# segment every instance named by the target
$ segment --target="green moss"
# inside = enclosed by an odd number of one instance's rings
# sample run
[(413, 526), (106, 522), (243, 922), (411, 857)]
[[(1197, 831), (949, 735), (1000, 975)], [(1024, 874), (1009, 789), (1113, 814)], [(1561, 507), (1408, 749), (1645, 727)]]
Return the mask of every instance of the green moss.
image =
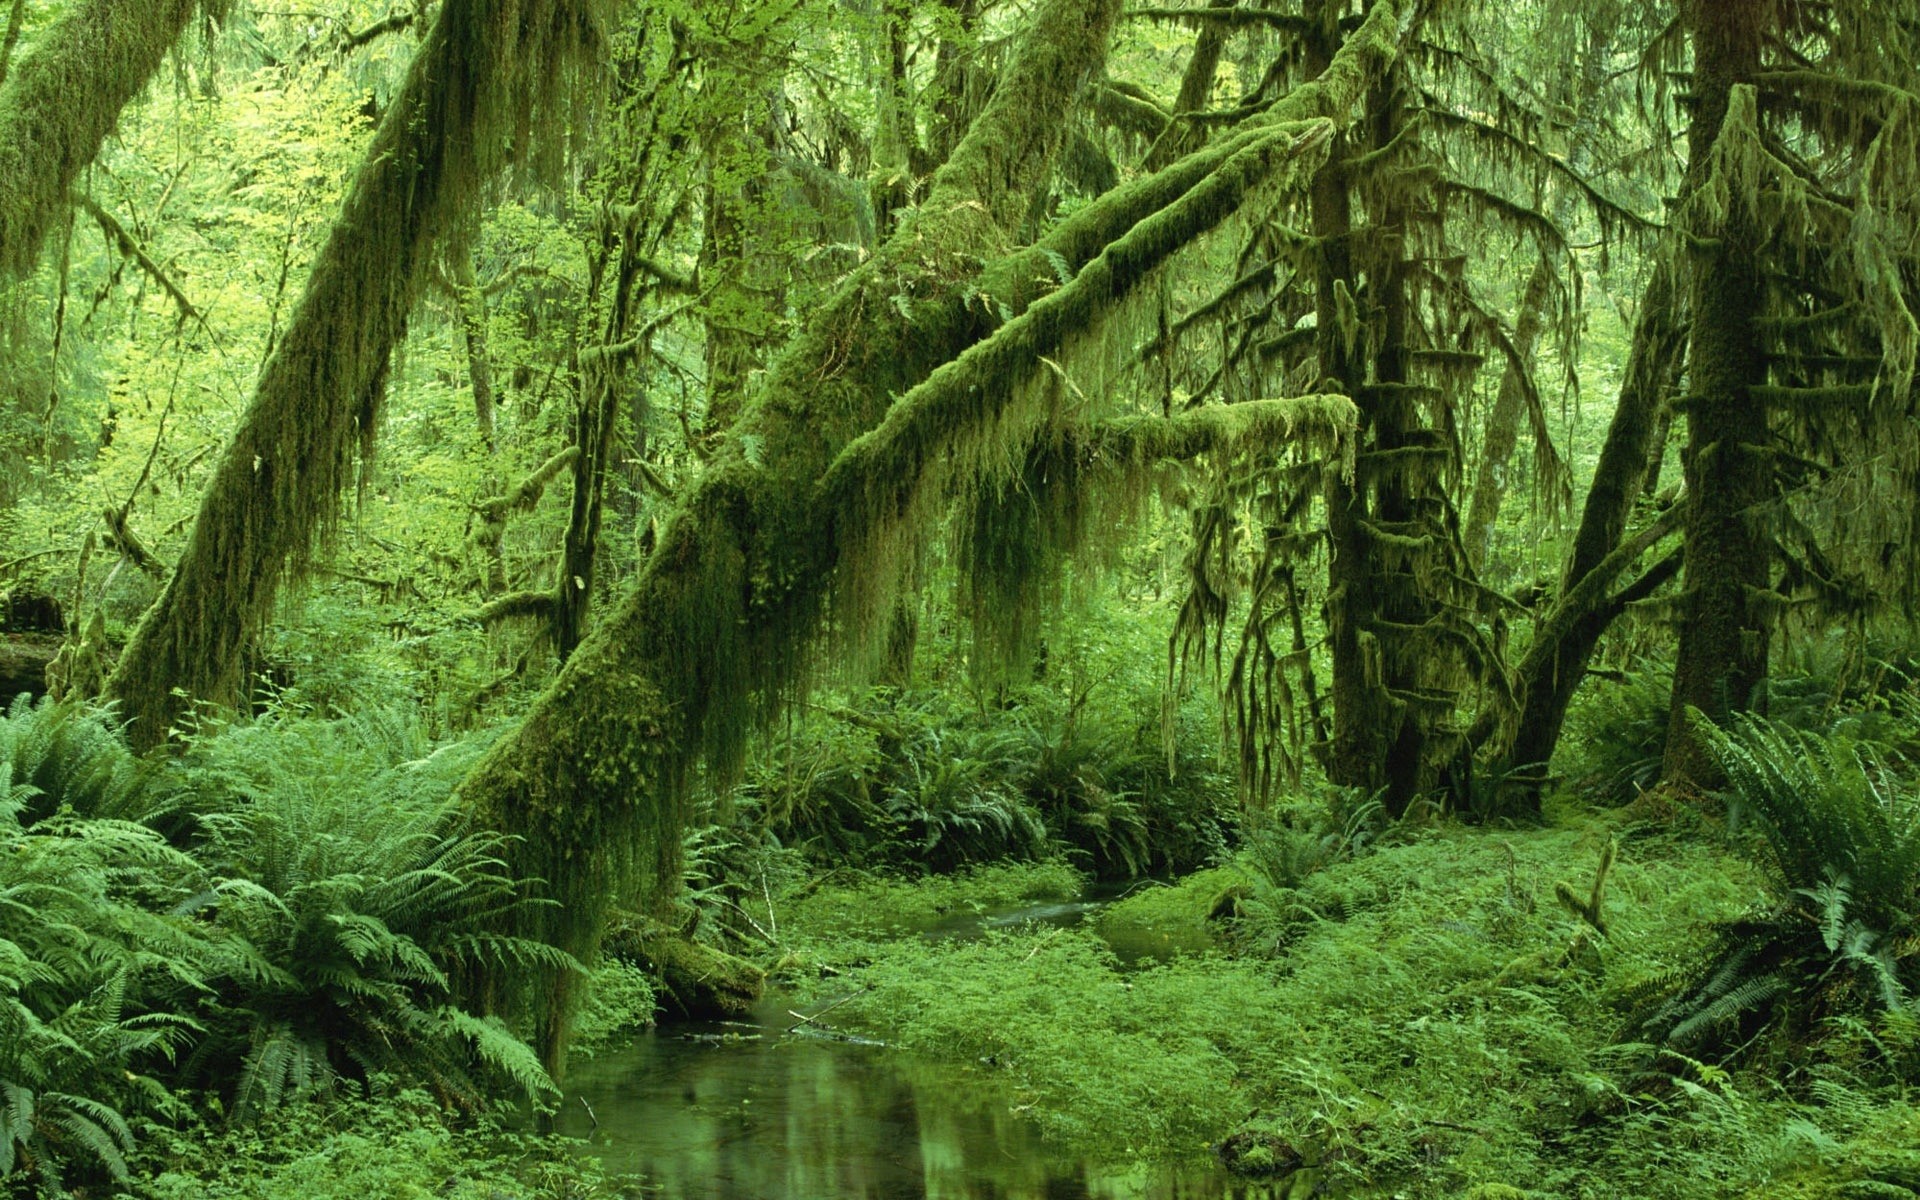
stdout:
[(0, 97), (0, 277), (25, 275), (35, 266), (43, 241), (68, 212), (70, 190), (79, 173), (91, 164), (126, 104), (142, 91), (201, 4), (199, 0), (166, 0), (130, 5), (114, 0), (88, 0), (65, 7), (56, 23), (34, 40), (27, 54), (8, 72)]
[(947, 875), (909, 880), (876, 875), (847, 882), (830, 881), (794, 899), (790, 911), (783, 911), (783, 925), (799, 939), (814, 941), (849, 936), (864, 938), (896, 934), (929, 927), (947, 916), (1078, 898), (1085, 884), (1085, 877), (1062, 862), (998, 863)]
[(1145, 886), (1101, 912), (1096, 926), (1101, 936), (1123, 955), (1163, 957), (1178, 953), (1200, 953), (1217, 946), (1218, 920), (1235, 909), (1237, 898), (1251, 889), (1252, 877), (1240, 867), (1230, 866), (1195, 872), (1171, 886)]

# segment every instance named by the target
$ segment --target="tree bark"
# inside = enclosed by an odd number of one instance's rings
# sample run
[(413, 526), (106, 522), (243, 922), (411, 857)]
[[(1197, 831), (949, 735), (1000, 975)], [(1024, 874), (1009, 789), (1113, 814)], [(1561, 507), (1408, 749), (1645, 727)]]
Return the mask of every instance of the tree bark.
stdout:
[(357, 451), (371, 441), (389, 356), (430, 273), (431, 258), (479, 200), (480, 188), (541, 121), (561, 121), (562, 82), (600, 39), (581, 0), (447, 0), (377, 131), (286, 332), (262, 371), (252, 403), (203, 500), (180, 564), (162, 595), (137, 628), (108, 686), (136, 747), (164, 741), (185, 696), (222, 704), (238, 699), (242, 654), (269, 615), (279, 586), (332, 524)]
[[(1685, 537), (1684, 606), (1663, 775), (1671, 785), (1711, 784), (1718, 768), (1687, 714), (1695, 707), (1717, 722), (1752, 703), (1767, 674), (1769, 632), (1754, 599), (1768, 587), (1772, 553), (1754, 518), (1771, 491), (1767, 411), (1750, 389), (1766, 383), (1765, 359), (1758, 329), (1765, 285), (1760, 268), (1762, 239), (1754, 209), (1757, 198), (1743, 193), (1741, 181), (1726, 180), (1726, 208), (1716, 228), (1692, 239), (1692, 327), (1687, 405), (1689, 436), (1682, 463), (1693, 512)], [(1745, 0), (1695, 0), (1691, 11), (1696, 107), (1689, 136), (1687, 201), (1697, 204), (1714, 179), (1713, 150), (1726, 127), (1736, 87), (1751, 82), (1759, 69), (1764, 9)]]
[(45, 237), (59, 222), (70, 205), (69, 192), (80, 171), (93, 162), (124, 107), (143, 90), (199, 6), (199, 0), (80, 0), (34, 40), (25, 56), (8, 71), (0, 95), (0, 278), (21, 278), (34, 269)]

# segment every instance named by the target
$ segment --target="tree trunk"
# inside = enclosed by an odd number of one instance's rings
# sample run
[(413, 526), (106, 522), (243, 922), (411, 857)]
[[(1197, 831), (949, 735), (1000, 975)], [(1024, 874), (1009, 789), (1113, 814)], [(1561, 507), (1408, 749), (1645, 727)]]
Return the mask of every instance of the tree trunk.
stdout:
[[(1744, 194), (1740, 179), (1725, 180), (1726, 208), (1713, 232), (1692, 239), (1692, 328), (1687, 405), (1689, 436), (1682, 462), (1692, 511), (1685, 538), (1684, 606), (1663, 775), (1668, 783), (1684, 786), (1710, 783), (1718, 772), (1687, 711), (1698, 708), (1716, 723), (1753, 703), (1766, 677), (1769, 634), (1756, 599), (1769, 588), (1771, 548), (1754, 518), (1771, 493), (1767, 412), (1750, 389), (1765, 382), (1765, 359), (1757, 327), (1765, 287), (1760, 268), (1762, 238), (1754, 211), (1756, 196)], [(1751, 81), (1759, 70), (1763, 9), (1744, 0), (1695, 0), (1692, 10), (1696, 107), (1689, 136), (1687, 200), (1697, 204), (1715, 176), (1712, 150), (1726, 129), (1735, 87)]]
[(1519, 362), (1509, 361), (1503, 372), (1495, 403), (1487, 419), (1480, 462), (1463, 537), (1468, 560), (1477, 572), (1484, 566), (1492, 534), (1507, 490), (1509, 462), (1518, 443), (1518, 433), (1526, 397), (1526, 383), (1521, 374), (1532, 370), (1533, 355), (1541, 334), (1553, 271), (1545, 256), (1537, 260), (1522, 295), (1512, 340)]
[(194, 0), (79, 0), (34, 40), (27, 54), (8, 71), (0, 95), (0, 278), (21, 278), (34, 269), (44, 239), (71, 205), (69, 190), (80, 171), (93, 162), (124, 106), (142, 91), (200, 5)]
[(164, 741), (185, 697), (232, 704), (239, 696), (242, 652), (268, 617), (282, 578), (299, 567), (334, 520), (358, 450), (371, 441), (389, 359), (442, 242), (470, 215), (484, 181), (506, 163), (510, 145), (524, 147), (533, 128), (567, 119), (559, 109), (568, 72), (601, 40), (581, 0), (447, 0), (372, 141), (341, 214), (313, 267), (303, 299), (259, 379), (253, 401), (205, 496), (184, 554), (167, 588), (138, 626), (108, 686), (136, 747)]
[[(1672, 266), (1661, 255), (1640, 304), (1622, 386), (1561, 583), (1556, 609), (1566, 606), (1576, 590), (1618, 547), (1649, 464), (1656, 461), (1651, 445), (1665, 430), (1658, 417), (1667, 410), (1664, 392), (1682, 352), (1682, 323)], [(1570, 702), (1614, 613), (1604, 604), (1605, 590), (1580, 614), (1556, 613), (1543, 621), (1519, 668), (1521, 707), (1512, 742), (1503, 756), (1509, 774), (1517, 773), (1514, 791), (1500, 799), (1500, 807), (1537, 814), (1545, 770), (1560, 737)]]

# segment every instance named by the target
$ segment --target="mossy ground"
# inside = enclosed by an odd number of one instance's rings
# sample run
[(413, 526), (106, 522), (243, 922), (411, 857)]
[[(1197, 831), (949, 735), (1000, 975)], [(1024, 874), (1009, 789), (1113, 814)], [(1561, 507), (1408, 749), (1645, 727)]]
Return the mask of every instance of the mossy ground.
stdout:
[[(1756, 868), (1698, 831), (1559, 810), (1544, 828), (1497, 831), (1445, 823), (1394, 830), (1376, 850), (1279, 889), (1239, 864), (1124, 898), (1087, 927), (1013, 927), (964, 942), (890, 936), (919, 915), (1045, 896), (1045, 868), (996, 868), (930, 884), (821, 884), (786, 919), (799, 954), (788, 979), (801, 988), (827, 964), (836, 996), (860, 986), (834, 1020), (910, 1051), (970, 1064), (1062, 1146), (1097, 1155), (1167, 1158), (1202, 1153), (1230, 1139), (1255, 1150), (1242, 1165), (1280, 1172), (1305, 1165), (1333, 1195), (1647, 1197), (1914, 1195), (1920, 1160), (1910, 1149), (1920, 1109), (1838, 1074), (1793, 1084), (1686, 1063), (1659, 1089), (1628, 1082), (1626, 1011), (1639, 988), (1698, 962), (1716, 923), (1750, 910), (1765, 894)], [(1129, 966), (1100, 935), (1145, 930), (1213, 940), (1215, 948)], [(1619, 848), (1604, 900), (1605, 938), (1555, 897), (1558, 882), (1584, 897), (1608, 842)]]

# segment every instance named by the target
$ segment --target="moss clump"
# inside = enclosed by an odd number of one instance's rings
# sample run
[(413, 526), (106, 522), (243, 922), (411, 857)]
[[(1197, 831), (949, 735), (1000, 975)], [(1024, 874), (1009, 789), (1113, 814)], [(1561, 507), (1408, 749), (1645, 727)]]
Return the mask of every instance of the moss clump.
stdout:
[(1165, 957), (1181, 953), (1201, 953), (1217, 947), (1218, 921), (1236, 906), (1238, 897), (1249, 892), (1252, 877), (1236, 865), (1195, 872), (1171, 886), (1147, 886), (1119, 901), (1099, 915), (1096, 927), (1103, 938), (1125, 957)]

